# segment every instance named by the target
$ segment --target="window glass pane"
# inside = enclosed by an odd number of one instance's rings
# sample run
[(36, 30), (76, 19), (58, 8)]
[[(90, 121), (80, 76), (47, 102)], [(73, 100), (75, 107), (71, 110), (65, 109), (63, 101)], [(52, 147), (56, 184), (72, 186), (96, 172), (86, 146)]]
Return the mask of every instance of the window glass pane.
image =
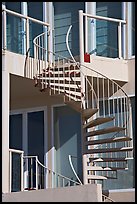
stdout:
[(20, 154), (14, 153), (12, 153), (12, 179), (11, 192), (14, 192), (21, 191), (21, 159)]
[[(43, 21), (43, 2), (28, 2), (28, 16), (39, 20)], [(31, 21), (30, 22), (29, 27), (30, 31), (29, 29), (30, 33), (29, 32), (30, 36), (30, 56), (32, 56), (33, 58), (34, 54), (34, 48), (33, 41), (35, 37), (43, 32), (43, 26), (41, 24), (35, 23)]]
[(19, 115), (10, 115), (9, 134), (9, 147), (13, 149), (23, 150), (22, 149), (22, 114), (17, 114)]
[(36, 112), (28, 113), (28, 155), (38, 156), (38, 158), (43, 164), (44, 158), (43, 160), (44, 156), (44, 112), (42, 111), (38, 111), (40, 112)]
[[(99, 56), (110, 57), (114, 58), (118, 57), (118, 23), (111, 22), (102, 20), (96, 20), (96, 41), (97, 55)], [(120, 2), (96, 2), (96, 15), (113, 18), (120, 19), (122, 19), (122, 3)]]
[(20, 13), (21, 13), (21, 2), (5, 2), (6, 8), (13, 11)]
[(7, 49), (10, 51), (21, 54), (24, 54), (23, 45), (25, 32), (23, 31), (24, 25), (24, 21), (26, 20), (22, 21), (24, 20), (18, 17), (7, 13)]

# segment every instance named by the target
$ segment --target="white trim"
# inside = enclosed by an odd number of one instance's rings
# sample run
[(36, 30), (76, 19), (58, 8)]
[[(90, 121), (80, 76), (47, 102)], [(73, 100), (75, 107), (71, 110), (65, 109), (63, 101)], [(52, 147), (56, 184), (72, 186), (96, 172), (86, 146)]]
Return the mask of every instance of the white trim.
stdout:
[(10, 111), (10, 114), (15, 115), (13, 114), (18, 114), (22, 113), (22, 114), (26, 112), (36, 112), (44, 110), (48, 107), (46, 106), (43, 106), (39, 107), (28, 108), (20, 109), (15, 109)]

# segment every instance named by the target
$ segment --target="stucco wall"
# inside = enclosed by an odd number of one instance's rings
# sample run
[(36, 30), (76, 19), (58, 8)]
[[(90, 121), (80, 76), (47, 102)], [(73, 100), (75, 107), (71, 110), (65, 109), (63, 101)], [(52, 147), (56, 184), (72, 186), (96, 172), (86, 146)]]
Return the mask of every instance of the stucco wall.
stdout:
[(116, 202), (135, 202), (135, 189), (120, 189), (122, 190), (118, 189), (120, 190), (110, 190), (109, 193), (109, 197), (115, 201)]
[(2, 195), (2, 202), (101, 202), (102, 200), (102, 195), (101, 184), (90, 184), (86, 185), (76, 186), (60, 188), (32, 191), (16, 192)]

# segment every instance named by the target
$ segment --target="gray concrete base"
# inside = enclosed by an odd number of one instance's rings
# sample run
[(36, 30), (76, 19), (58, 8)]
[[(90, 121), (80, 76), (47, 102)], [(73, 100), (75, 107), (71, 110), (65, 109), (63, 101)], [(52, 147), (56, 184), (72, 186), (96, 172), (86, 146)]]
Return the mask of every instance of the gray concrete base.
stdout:
[(15, 192), (4, 194), (2, 196), (2, 202), (101, 202), (102, 200), (102, 191), (101, 184), (89, 184), (85, 185), (75, 186), (60, 188), (48, 189), (36, 190), (19, 192)]
[(121, 189), (113, 190), (109, 190), (109, 192), (108, 196), (116, 202), (135, 202), (135, 190), (134, 188), (132, 189)]

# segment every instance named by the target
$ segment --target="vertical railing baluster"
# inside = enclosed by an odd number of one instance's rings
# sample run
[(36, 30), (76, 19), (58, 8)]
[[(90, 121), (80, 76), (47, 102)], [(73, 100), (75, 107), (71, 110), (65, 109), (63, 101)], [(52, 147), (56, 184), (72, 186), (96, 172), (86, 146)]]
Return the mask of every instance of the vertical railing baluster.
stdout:
[[(97, 100), (98, 100), (97, 102), (99, 105), (100, 97), (99, 90), (100, 92), (99, 85), (99, 77), (97, 72)], [(99, 117), (99, 112), (97, 112), (97, 113)]]
[(63, 71), (62, 69), (63, 73), (63, 82), (64, 88), (63, 86), (64, 92), (64, 97), (65, 95), (65, 73), (64, 62), (64, 58), (63, 61)]
[(88, 51), (88, 23), (87, 16), (85, 16), (85, 53), (89, 52)]
[(94, 108), (94, 97), (93, 90), (94, 92), (93, 83), (93, 76), (91, 76), (92, 78), (91, 77), (92, 89), (92, 108)]
[(12, 153), (13, 152), (9, 151), (9, 162), (10, 160), (9, 165), (9, 171), (10, 169), (9, 173), (10, 171), (9, 176), (9, 192), (11, 192), (12, 182)]
[(60, 68), (59, 63), (59, 56), (58, 59), (58, 92), (60, 95), (60, 91), (59, 80), (59, 66)]
[(109, 79), (107, 80), (108, 82), (108, 100), (107, 98), (108, 102), (108, 114), (110, 117), (110, 98), (109, 100), (110, 94), (109, 83)]
[(119, 22), (118, 29), (118, 42), (119, 56), (120, 60), (122, 57), (122, 46), (121, 33), (121, 22)]
[[(7, 11), (3, 10), (3, 16), (2, 14), (3, 20), (3, 38), (2, 36), (3, 42), (3, 50), (6, 50), (7, 48), (7, 27), (6, 16), (6, 12)], [(2, 4), (2, 6), (3, 6), (3, 5)], [(5, 6), (4, 5), (4, 7), (5, 7)]]
[(33, 158), (31, 158), (30, 161), (30, 165), (31, 171), (30, 170), (31, 173), (31, 177), (30, 175), (31, 181), (31, 188), (33, 188)]
[(38, 157), (36, 155), (35, 159), (36, 165), (36, 190), (38, 190), (38, 162), (37, 161)]
[(105, 101), (104, 88), (104, 77), (102, 79), (103, 81), (102, 82), (103, 86), (102, 84), (103, 92), (103, 115), (105, 118)]
[[(117, 97), (117, 115), (118, 125), (119, 127), (119, 114), (120, 116), (119, 109), (119, 97)], [(118, 85), (117, 87), (117, 95), (118, 93)]]
[[(115, 118), (115, 104), (114, 93), (114, 83), (112, 83), (112, 96), (113, 104), (113, 108), (112, 115), (114, 115), (114, 116)], [(114, 122), (114, 127), (116, 124), (116, 118), (113, 119), (115, 120), (113, 120)]]
[(23, 185), (24, 183), (24, 179), (23, 172), (24, 174), (23, 167), (23, 155), (25, 154), (21, 153), (20, 155), (21, 163), (21, 191), (25, 190), (24, 189)]
[(71, 100), (70, 85), (71, 85), (70, 72), (70, 61), (68, 61), (68, 72), (69, 84), (69, 90), (68, 97), (69, 95), (69, 100)]

